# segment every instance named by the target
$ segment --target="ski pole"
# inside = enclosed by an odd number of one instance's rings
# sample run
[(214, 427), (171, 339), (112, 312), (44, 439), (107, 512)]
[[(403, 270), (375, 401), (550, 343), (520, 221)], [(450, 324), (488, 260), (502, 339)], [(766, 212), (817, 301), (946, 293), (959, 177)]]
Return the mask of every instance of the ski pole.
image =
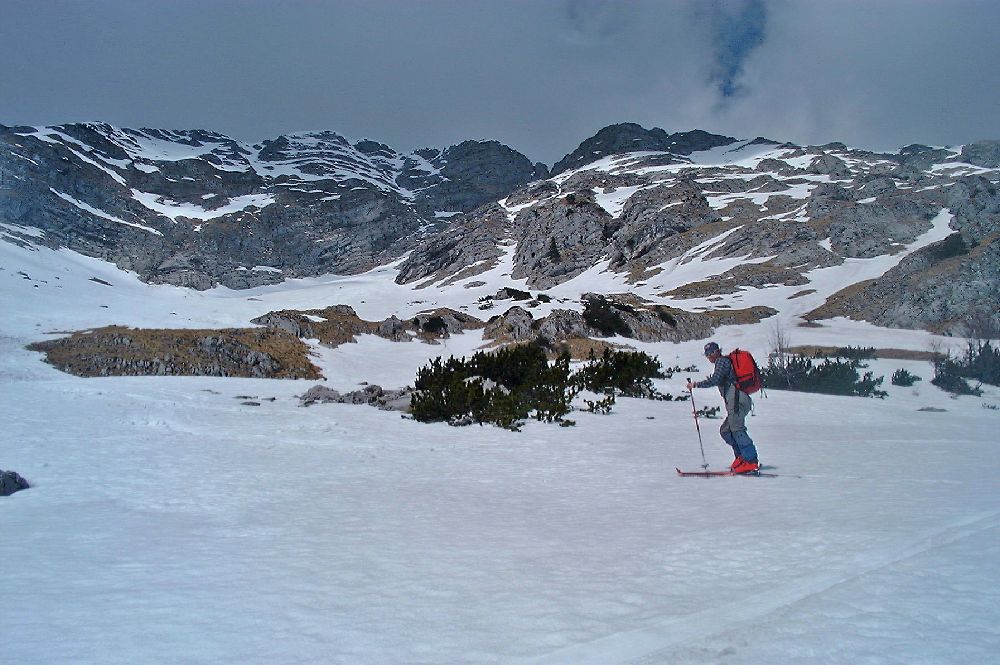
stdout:
[[(698, 418), (693, 395), (693, 389), (689, 389), (689, 393), (691, 398), (693, 414), (697, 432), (703, 463), (702, 468), (707, 470), (708, 466), (705, 456)], [(688, 376), (687, 380), (690, 385), (691, 381)]]

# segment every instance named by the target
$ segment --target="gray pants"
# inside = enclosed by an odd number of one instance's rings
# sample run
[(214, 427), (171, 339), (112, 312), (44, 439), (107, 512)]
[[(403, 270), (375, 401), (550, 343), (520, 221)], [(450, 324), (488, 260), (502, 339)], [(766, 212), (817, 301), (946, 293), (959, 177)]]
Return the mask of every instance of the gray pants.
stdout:
[(720, 434), (724, 441), (733, 448), (734, 455), (748, 461), (757, 461), (758, 455), (754, 443), (747, 432), (745, 420), (752, 410), (753, 403), (751, 397), (731, 385), (727, 389), (724, 395), (727, 415), (720, 428)]

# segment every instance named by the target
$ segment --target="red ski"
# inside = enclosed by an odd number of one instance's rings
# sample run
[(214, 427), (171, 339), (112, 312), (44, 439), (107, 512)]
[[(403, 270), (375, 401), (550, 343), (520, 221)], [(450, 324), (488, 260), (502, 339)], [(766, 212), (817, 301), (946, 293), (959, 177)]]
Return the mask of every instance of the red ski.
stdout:
[(741, 473), (735, 473), (730, 470), (714, 470), (692, 471), (686, 471), (676, 468), (678, 475), (684, 477), (705, 477), (728, 476), (754, 476), (777, 477), (779, 474), (766, 473), (758, 471), (754, 471)]

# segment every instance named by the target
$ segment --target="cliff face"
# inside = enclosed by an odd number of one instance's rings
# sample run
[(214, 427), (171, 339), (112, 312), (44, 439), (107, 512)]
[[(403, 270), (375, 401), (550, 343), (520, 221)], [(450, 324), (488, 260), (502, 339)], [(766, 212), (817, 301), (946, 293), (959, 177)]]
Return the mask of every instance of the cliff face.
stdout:
[(545, 167), (494, 141), (468, 141), (447, 149), (402, 154), (369, 139), (353, 145), (333, 132), (289, 135), (251, 145), (211, 132), (118, 129), (101, 123), (39, 128), (0, 128), (0, 218), (8, 241), (28, 235), (48, 246), (69, 248), (138, 272), (143, 279), (205, 289), (217, 284), (238, 288), (328, 272), (351, 273), (366, 270), (402, 255), (450, 218), (501, 197), (528, 181), (548, 176)]

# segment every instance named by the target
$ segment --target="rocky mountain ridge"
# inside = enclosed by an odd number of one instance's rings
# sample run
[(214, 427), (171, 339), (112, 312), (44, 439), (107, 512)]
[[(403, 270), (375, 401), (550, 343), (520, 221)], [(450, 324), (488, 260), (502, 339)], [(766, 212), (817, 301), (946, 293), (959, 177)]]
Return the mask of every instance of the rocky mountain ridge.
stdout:
[(467, 141), (446, 149), (424, 149), (405, 155), (370, 139), (353, 144), (332, 131), (288, 135), (250, 145), (214, 132), (122, 129), (99, 123), (44, 127), (0, 127), (0, 221), (7, 241), (28, 236), (51, 247), (63, 246), (138, 272), (143, 279), (203, 289), (219, 284), (239, 288), (315, 274), (359, 272), (398, 258), (453, 216), (503, 196), (522, 184), (548, 175), (547, 168), (494, 141)]
[[(838, 269), (847, 281), (830, 300), (800, 311), (805, 321), (844, 316), (886, 325), (961, 334), (974, 319), (1000, 330), (997, 294), (1000, 290), (1000, 142), (982, 142), (951, 150), (912, 145), (895, 154), (879, 154), (835, 144), (803, 147), (760, 139), (723, 143), (724, 138), (710, 136), (687, 155), (657, 150), (600, 156), (582, 165), (533, 184), (457, 220), (449, 229), (422, 244), (401, 264), (397, 281), (428, 286), (469, 283), (479, 275), (501, 271), (535, 289), (549, 289), (597, 269), (609, 275), (624, 275), (633, 288), (643, 287), (676, 306), (702, 308), (730, 293), (726, 307), (773, 304), (772, 289), (783, 289), (788, 308), (795, 309), (794, 299), (815, 294), (823, 269)], [(715, 263), (715, 273), (678, 282), (686, 267)], [(855, 265), (873, 270), (876, 278), (852, 279)], [(636, 129), (626, 126), (621, 137), (628, 143)], [(643, 138), (662, 142), (670, 138), (664, 133)]]
[[(809, 322), (842, 315), (885, 325), (960, 333), (973, 319), (1000, 328), (996, 294), (1000, 289), (1000, 141), (985, 141), (953, 149), (911, 145), (895, 153), (874, 153), (841, 145), (801, 146), (764, 139), (741, 140), (697, 130), (673, 134), (628, 123), (602, 129), (549, 170), (496, 141), (468, 141), (449, 148), (401, 153), (373, 140), (352, 143), (332, 132), (293, 134), (251, 145), (213, 132), (121, 129), (102, 124), (0, 128), (0, 240), (67, 248), (135, 270), (143, 279), (203, 289), (220, 283), (236, 289), (326, 273), (353, 274), (402, 259), (395, 281), (417, 287), (451, 288), (512, 279), (538, 291), (556, 287), (585, 274), (608, 275), (607, 293), (627, 287), (654, 304), (700, 311), (765, 307), (791, 310)], [(840, 275), (837, 290), (825, 283), (830, 270)]]

